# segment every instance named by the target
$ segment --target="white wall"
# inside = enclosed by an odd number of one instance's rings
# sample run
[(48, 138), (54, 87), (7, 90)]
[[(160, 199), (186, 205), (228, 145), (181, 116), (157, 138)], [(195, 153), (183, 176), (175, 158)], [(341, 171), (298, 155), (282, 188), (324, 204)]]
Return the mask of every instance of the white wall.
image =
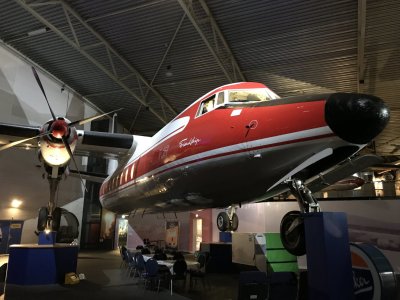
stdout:
[[(36, 228), (36, 218), (39, 207), (46, 206), (49, 198), (49, 185), (46, 178), (42, 178), (44, 171), (39, 161), (35, 150), (26, 150), (18, 148), (11, 148), (0, 152), (0, 219), (12, 219), (25, 220), (23, 242), (37, 242), (37, 238), (33, 233)], [(32, 125), (39, 126), (52, 118), (48, 106), (31, 70), (31, 65), (8, 49), (0, 45), (0, 122), (24, 125)], [(43, 73), (37, 68), (38, 73), (54, 113), (58, 116), (65, 116), (72, 121), (96, 114), (96, 109), (83, 102), (82, 98), (66, 87), (62, 90), (63, 85), (52, 77)], [(59, 191), (57, 195), (57, 205), (62, 207), (71, 202), (68, 206), (81, 222), (83, 189), (80, 179), (69, 177), (60, 182)], [(21, 199), (23, 203), (19, 209), (10, 209), (10, 203), (13, 198)], [(81, 160), (77, 158), (78, 165)]]
[(165, 241), (166, 233), (166, 221), (169, 220), (179, 221), (179, 244), (178, 249), (181, 251), (190, 251), (191, 245), (189, 245), (189, 235), (190, 237), (189, 228), (190, 228), (189, 221), (189, 212), (176, 213), (177, 218), (175, 218), (175, 214), (171, 213), (166, 213), (164, 218), (162, 214), (145, 214), (143, 217), (139, 214), (129, 218), (127, 245), (128, 248), (136, 248), (137, 245), (143, 245), (143, 239), (147, 238), (152, 241), (159, 240)]
[[(396, 271), (400, 273), (400, 201), (394, 200), (349, 200), (345, 201), (320, 201), (321, 211), (330, 211), (345, 212), (347, 216), (350, 240), (354, 242), (364, 242), (371, 243), (379, 247), (389, 260)], [(291, 202), (273, 202), (245, 205), (238, 209), (239, 225), (238, 232), (279, 232), (280, 223), (283, 215), (292, 210), (299, 210), (296, 201)], [(216, 225), (216, 217), (221, 210), (213, 209), (213, 241), (219, 241), (219, 231)], [(305, 266), (305, 262), (303, 258), (299, 262), (300, 266)]]

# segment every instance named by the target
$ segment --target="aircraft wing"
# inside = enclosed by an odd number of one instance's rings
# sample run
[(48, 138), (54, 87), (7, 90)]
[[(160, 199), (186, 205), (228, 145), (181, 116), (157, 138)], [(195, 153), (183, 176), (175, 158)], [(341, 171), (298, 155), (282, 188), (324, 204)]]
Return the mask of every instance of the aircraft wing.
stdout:
[(383, 158), (372, 154), (360, 156), (348, 161), (306, 181), (306, 185), (312, 192), (316, 192), (321, 190), (337, 182), (342, 179), (352, 175), (369, 167), (383, 162)]
[(97, 173), (82, 171), (80, 171), (69, 169), (69, 176), (80, 178), (94, 182), (101, 183), (108, 177), (108, 174), (102, 173)]
[[(18, 125), (4, 123), (0, 123), (0, 146), (13, 142), (20, 140), (25, 139), (36, 136), (40, 134), (40, 126)], [(37, 147), (37, 142), (36, 144), (34, 139), (25, 143), (20, 144), (19, 147), (25, 147), (29, 145), (33, 147)]]
[(92, 155), (98, 155), (107, 158), (121, 158), (127, 155), (131, 149), (135, 148), (136, 141), (134, 141), (134, 136), (129, 134), (112, 133), (91, 131), (77, 130), (78, 134), (78, 140), (75, 151), (77, 155), (87, 156)]
[[(379, 164), (383, 162), (383, 158), (372, 154), (369, 154), (361, 156), (355, 158), (346, 160), (345, 162), (325, 171), (318, 175), (305, 180), (305, 184), (312, 193), (317, 192), (337, 182), (342, 179), (352, 175), (374, 165)], [(281, 184), (270, 190), (262, 196), (255, 199), (251, 202), (262, 202), (268, 199), (283, 193), (289, 191), (289, 187), (285, 184)]]
[[(78, 135), (78, 139), (74, 154), (84, 156), (95, 155), (107, 158), (120, 158), (126, 156), (133, 147), (135, 142), (133, 135), (127, 134), (110, 133), (91, 131), (77, 130)], [(16, 141), (34, 137), (40, 134), (40, 126), (19, 125), (4, 123), (0, 123), (0, 146)], [(38, 144), (36, 138), (16, 146), (19, 147), (24, 147), (37, 148)]]

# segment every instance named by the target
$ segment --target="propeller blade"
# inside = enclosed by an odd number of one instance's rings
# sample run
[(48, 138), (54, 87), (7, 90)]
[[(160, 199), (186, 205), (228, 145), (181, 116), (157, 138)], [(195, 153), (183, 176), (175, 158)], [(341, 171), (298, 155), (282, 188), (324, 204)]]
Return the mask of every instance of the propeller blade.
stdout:
[(36, 138), (42, 137), (43, 136), (49, 134), (49, 132), (46, 132), (29, 138), (16, 141), (6, 144), (0, 147), (0, 151), (2, 151), (10, 148), (20, 144)]
[(32, 70), (34, 74), (36, 80), (45, 98), (48, 105), (50, 111), (53, 118), (53, 120), (57, 120), (56, 119), (55, 115), (50, 105), (45, 92), (40, 79), (34, 67), (32, 65)]
[(79, 171), (79, 169), (76, 162), (70, 147), (65, 136), (63, 136), (62, 139), (64, 145), (67, 150), (70, 157), (73, 162), (76, 169), (78, 173), (82, 184), (85, 189), (86, 192), (88, 192), (88, 191), (81, 175)]
[(114, 113), (123, 109), (124, 108), (120, 108), (100, 115), (98, 115), (84, 119), (72, 122), (69, 125), (69, 127), (77, 125), (82, 125), (84, 124), (92, 121), (110, 114)]

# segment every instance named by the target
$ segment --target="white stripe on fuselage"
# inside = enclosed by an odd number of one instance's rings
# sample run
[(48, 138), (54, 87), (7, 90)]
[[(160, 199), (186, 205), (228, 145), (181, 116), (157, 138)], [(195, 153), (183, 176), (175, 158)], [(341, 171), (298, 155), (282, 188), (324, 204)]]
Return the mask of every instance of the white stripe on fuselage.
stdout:
[(324, 135), (332, 133), (332, 132), (328, 126), (318, 128), (301, 131), (293, 133), (267, 138), (237, 144), (220, 148), (207, 151), (190, 156), (174, 161), (147, 173), (140, 177), (147, 177), (163, 171), (166, 169), (173, 168), (177, 165), (184, 165), (189, 162), (198, 160), (217, 155), (220, 156), (225, 153), (229, 153), (245, 149), (249, 149), (257, 147), (263, 147), (279, 143), (311, 137)]
[[(184, 165), (194, 163), (199, 160), (203, 160), (208, 157), (217, 156), (222, 156), (229, 153), (234, 153), (238, 151), (260, 147), (267, 147), (267, 146), (301, 139), (321, 136), (333, 133), (328, 126), (323, 127), (312, 129), (276, 136), (237, 144), (220, 148), (207, 151), (183, 158), (169, 163), (153, 170), (139, 177), (132, 181), (128, 182), (110, 193), (114, 193), (121, 189), (123, 189), (139, 181), (145, 180), (153, 175), (164, 171), (168, 169), (172, 169), (179, 165)], [(276, 147), (285, 147), (285, 145), (280, 145)]]
[(138, 159), (138, 157), (145, 155), (147, 153), (157, 146), (162, 142), (170, 138), (183, 131), (189, 122), (190, 118), (189, 116), (186, 116), (170, 122), (152, 137), (151, 136), (151, 141), (146, 145), (148, 149), (141, 151), (135, 151), (134, 155), (130, 159), (128, 164)]

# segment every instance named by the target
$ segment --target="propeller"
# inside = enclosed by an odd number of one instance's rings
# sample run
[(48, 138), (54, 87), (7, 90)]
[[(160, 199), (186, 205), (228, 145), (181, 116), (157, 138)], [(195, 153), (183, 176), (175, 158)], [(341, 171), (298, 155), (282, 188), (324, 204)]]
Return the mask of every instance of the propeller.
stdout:
[(32, 70), (36, 80), (44, 96), (50, 111), (54, 121), (56, 120), (55, 114), (54, 113), (47, 98), (47, 97), (42, 84), (40, 79), (35, 68), (32, 65)]
[(65, 136), (63, 136), (62, 139), (64, 145), (67, 150), (71, 160), (72, 160), (76, 169), (78, 173), (82, 184), (85, 189), (86, 192), (88, 192), (88, 191), (81, 175), (75, 159), (72, 152), (69, 144)]
[(4, 145), (0, 147), (0, 151), (2, 151), (15, 146), (28, 141), (37, 138), (39, 138), (48, 134), (50, 133), (48, 132), (44, 132), (46, 133), (42, 133), (33, 137), (32, 137), (25, 139), (12, 142)]
[(71, 122), (61, 117), (57, 118), (52, 109), (39, 76), (35, 68), (32, 65), (32, 71), (45, 99), (52, 117), (52, 121), (48, 121), (48, 128), (46, 128), (46, 132), (44, 132), (36, 136), (20, 140), (9, 143), (0, 147), (0, 151), (8, 149), (15, 146), (33, 139), (42, 137), (46, 135), (53, 137), (58, 140), (61, 140), (67, 151), (69, 156), (73, 163), (80, 177), (82, 184), (87, 192), (87, 190), (82, 177), (80, 173), (78, 168), (77, 163), (73, 155), (70, 145), (68, 141), (69, 128), (79, 125), (82, 125), (95, 120), (111, 114), (121, 110), (122, 108), (118, 109), (105, 113), (82, 119), (77, 121)]
[(120, 108), (100, 115), (98, 115), (84, 119), (77, 121), (72, 122), (68, 125), (69, 127), (77, 125), (82, 125), (92, 121), (110, 114), (114, 113), (123, 109), (124, 108)]

